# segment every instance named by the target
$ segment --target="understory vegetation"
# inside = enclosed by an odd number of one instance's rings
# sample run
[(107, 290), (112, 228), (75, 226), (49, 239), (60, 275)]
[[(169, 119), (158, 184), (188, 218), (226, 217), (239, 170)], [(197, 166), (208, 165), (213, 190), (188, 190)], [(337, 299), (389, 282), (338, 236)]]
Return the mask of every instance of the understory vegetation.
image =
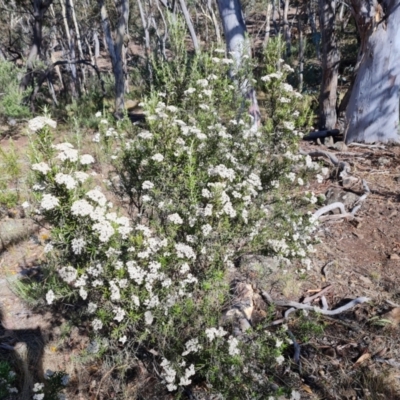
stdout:
[[(235, 275), (237, 259), (246, 254), (260, 254), (278, 258), (282, 264), (294, 258), (309, 266), (308, 253), (312, 251), (311, 236), (315, 224), (307, 210), (318, 198), (302, 189), (310, 173), (320, 173), (320, 166), (297, 152), (303, 129), (311, 123), (308, 99), (297, 92), (286, 81), (291, 69), (279, 57), (280, 41), (271, 41), (265, 73), (256, 83), (265, 94), (265, 123), (254, 128), (241, 92), (241, 79), (248, 76), (248, 71), (240, 71), (233, 80), (228, 76), (232, 60), (219, 48), (193, 56), (187, 53), (180, 36), (172, 36), (171, 44), (175, 57), (171, 62), (154, 61), (151, 66), (154, 84), (141, 101), (147, 121), (134, 125), (126, 118), (116, 123), (106, 111), (100, 109), (93, 118), (98, 130), (90, 137), (83, 134), (78, 122), (68, 142), (60, 138), (48, 115), (31, 123), (29, 158), (32, 172), (28, 180), (32, 189), (26, 209), (30, 216), (52, 228), (45, 247), (46, 261), (41, 270), (41, 278), (19, 282), (15, 289), (30, 302), (62, 313), (63, 317), (83, 329), (90, 338), (90, 345), (80, 354), (87, 364), (109, 356), (123, 375), (139, 360), (166, 390), (178, 398), (197, 385), (206, 385), (208, 391), (229, 399), (264, 398), (285, 393), (295, 399), (299, 394), (290, 387), (276, 387), (275, 374), (289, 362), (285, 351), (292, 342), (285, 328), (267, 328), (268, 317), (242, 334), (237, 335), (237, 320), (222, 317), (226, 311), (235, 306), (230, 278)], [(100, 165), (107, 165), (108, 179), (100, 180), (96, 173)], [(47, 392), (36, 399), (53, 399)], [(68, 312), (62, 312), (63, 304), (69, 304)]]

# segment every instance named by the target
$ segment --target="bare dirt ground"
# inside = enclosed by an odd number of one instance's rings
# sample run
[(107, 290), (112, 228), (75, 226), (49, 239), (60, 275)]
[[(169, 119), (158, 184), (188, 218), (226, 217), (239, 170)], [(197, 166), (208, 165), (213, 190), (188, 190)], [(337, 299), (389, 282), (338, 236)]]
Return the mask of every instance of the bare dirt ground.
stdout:
[[(319, 242), (312, 257), (312, 268), (307, 271), (299, 271), (299, 265), (294, 263), (284, 271), (277, 271), (264, 287), (274, 299), (283, 298), (298, 301), (331, 285), (325, 294), (329, 308), (333, 309), (359, 296), (367, 296), (372, 300), (335, 317), (315, 316), (314, 312), (304, 317), (300, 311), (291, 315), (288, 324), (300, 346), (300, 365), (293, 364), (293, 368), (278, 373), (277, 380), (297, 385), (303, 399), (400, 399), (400, 357), (399, 334), (400, 312), (400, 202), (400, 148), (387, 146), (383, 148), (351, 147), (341, 152), (329, 150), (351, 165), (352, 175), (367, 180), (371, 193), (353, 220), (328, 221), (321, 224), (314, 238)], [(39, 313), (23, 302), (12, 290), (12, 281), (22, 274), (34, 273), (44, 259), (43, 248), (48, 237), (48, 230), (41, 228), (28, 236), (7, 246), (0, 252), (0, 304), (2, 315), (0, 329), (0, 346), (2, 355), (21, 358), (21, 369), (28, 368), (31, 380), (39, 379), (45, 369), (66, 370), (72, 377), (68, 398), (73, 399), (118, 398), (117, 388), (104, 382), (97, 366), (83, 370), (75, 357), (88, 343), (80, 330), (74, 327), (65, 334), (62, 319), (49, 313)], [(331, 178), (321, 183), (312, 182), (304, 190), (312, 190), (317, 194), (329, 193), (342, 198), (351, 192), (343, 190), (331, 166)], [(21, 208), (2, 211), (0, 222), (0, 237), (5, 223), (25, 219)], [(15, 139), (16, 146), (22, 151), (26, 146), (26, 137), (20, 136)], [(302, 148), (308, 151), (323, 147), (303, 142)], [(276, 319), (280, 318), (285, 309), (276, 308)], [(293, 349), (288, 349), (287, 358), (293, 358)], [(141, 398), (161, 398), (158, 394)], [(7, 146), (3, 135), (0, 146)], [(315, 329), (316, 324), (323, 326), (323, 330)], [(319, 299), (312, 305), (320, 306)]]

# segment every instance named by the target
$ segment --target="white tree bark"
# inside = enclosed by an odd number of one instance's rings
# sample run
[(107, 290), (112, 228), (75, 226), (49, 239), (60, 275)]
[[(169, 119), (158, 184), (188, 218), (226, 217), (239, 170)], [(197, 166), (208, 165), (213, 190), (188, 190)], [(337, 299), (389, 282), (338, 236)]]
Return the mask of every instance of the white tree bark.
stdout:
[[(234, 66), (232, 72), (233, 79), (235, 75), (243, 66), (244, 57), (251, 57), (251, 49), (250, 42), (246, 36), (247, 33), (245, 23), (243, 18), (241, 5), (239, 0), (218, 0), (218, 5), (224, 31), (227, 50), (232, 56), (234, 60)], [(242, 93), (251, 103), (249, 111), (250, 114), (253, 118), (253, 127), (257, 128), (260, 122), (260, 113), (256, 96), (256, 92), (247, 79), (243, 84), (241, 88)]]
[(399, 131), (400, 50), (400, 0), (384, 0), (380, 4), (375, 0), (351, 0), (362, 42), (362, 55), (357, 74), (346, 112), (347, 124), (345, 138), (346, 143), (357, 142), (400, 142)]
[(192, 23), (190, 15), (186, 5), (185, 0), (179, 0), (183, 15), (184, 15), (185, 21), (188, 27), (192, 40), (195, 51), (197, 53), (200, 49), (198, 41), (195, 30)]

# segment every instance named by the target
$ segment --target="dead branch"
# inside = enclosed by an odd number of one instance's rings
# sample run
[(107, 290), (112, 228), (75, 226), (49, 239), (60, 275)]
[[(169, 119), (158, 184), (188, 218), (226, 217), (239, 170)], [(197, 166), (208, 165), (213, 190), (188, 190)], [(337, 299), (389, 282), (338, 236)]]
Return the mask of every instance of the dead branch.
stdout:
[(377, 148), (375, 149), (380, 149), (385, 150), (386, 148), (385, 146), (381, 145), (370, 145), (359, 143), (354, 143), (354, 142), (347, 145), (348, 147), (352, 146), (353, 147), (359, 147), (372, 149)]
[(370, 301), (370, 299), (366, 297), (359, 297), (336, 309), (332, 310), (327, 310), (317, 307), (312, 306), (308, 304), (303, 304), (298, 302), (287, 300), (272, 300), (271, 296), (265, 291), (261, 289), (261, 295), (265, 301), (266, 301), (270, 304), (280, 307), (288, 307), (310, 311), (314, 311), (321, 314), (330, 316), (333, 315), (337, 315), (344, 312), (357, 305), (366, 302)]
[(333, 285), (331, 284), (327, 286), (314, 295), (313, 296), (309, 296), (304, 299), (303, 302), (305, 304), (311, 303), (312, 301), (325, 294), (333, 288)]

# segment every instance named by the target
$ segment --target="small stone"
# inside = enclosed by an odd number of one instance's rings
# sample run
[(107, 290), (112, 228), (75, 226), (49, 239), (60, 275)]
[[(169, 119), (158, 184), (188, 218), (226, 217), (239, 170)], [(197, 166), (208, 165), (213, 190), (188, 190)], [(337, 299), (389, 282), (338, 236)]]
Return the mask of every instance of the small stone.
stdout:
[(400, 260), (400, 256), (398, 254), (394, 253), (390, 255), (390, 259), (393, 260)]

